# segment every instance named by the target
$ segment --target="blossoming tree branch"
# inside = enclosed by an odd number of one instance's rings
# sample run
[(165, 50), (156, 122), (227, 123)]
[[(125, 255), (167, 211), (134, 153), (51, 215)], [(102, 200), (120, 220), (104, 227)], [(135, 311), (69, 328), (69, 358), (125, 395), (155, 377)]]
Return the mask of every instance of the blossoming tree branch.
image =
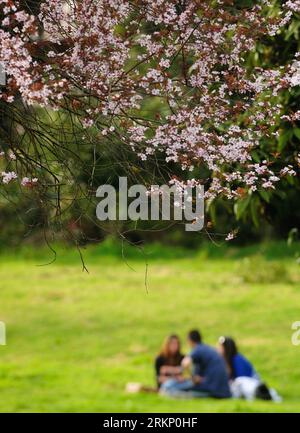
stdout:
[[(288, 62), (272, 66), (251, 64), (249, 57), (257, 45), (273, 38), (289, 26), (292, 19), (300, 13), (300, 1), (273, 2), (268, 0), (254, 1), (216, 0), (80, 0), (48, 0), (37, 2), (0, 0), (0, 59), (6, 74), (6, 84), (0, 87), (0, 108), (3, 115), (1, 157), (6, 167), (1, 174), (2, 187), (10, 188), (8, 184), (18, 182), (24, 187), (49, 188), (63, 184), (69, 175), (69, 160), (79, 161), (92, 182), (95, 167), (101, 163), (101, 156), (88, 165), (69, 144), (80, 136), (82, 146), (99, 155), (105, 143), (117, 149), (126, 149), (143, 162), (163, 155), (165, 163), (181, 167), (183, 175), (169, 180), (183, 188), (188, 176), (189, 182), (204, 184), (207, 199), (223, 196), (232, 199), (261, 190), (275, 189), (283, 177), (295, 175), (300, 156), (296, 152), (288, 161), (275, 152), (281, 122), (299, 122), (300, 111), (287, 110), (282, 97), (300, 84), (300, 53), (295, 52)], [(262, 146), (267, 140), (270, 144), (268, 153)], [(56, 124), (60, 125), (59, 134), (55, 129)]]

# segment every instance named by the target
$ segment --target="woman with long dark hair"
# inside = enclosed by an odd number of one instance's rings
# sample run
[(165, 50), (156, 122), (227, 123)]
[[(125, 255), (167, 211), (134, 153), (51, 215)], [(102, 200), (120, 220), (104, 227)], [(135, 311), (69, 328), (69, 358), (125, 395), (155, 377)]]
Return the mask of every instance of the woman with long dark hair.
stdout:
[(181, 365), (184, 356), (181, 352), (181, 346), (179, 337), (174, 334), (167, 337), (164, 342), (162, 346), (161, 350), (159, 354), (155, 360), (155, 369), (157, 384), (158, 388), (167, 380), (172, 378), (180, 380), (183, 371)]
[(268, 387), (265, 383), (261, 381), (258, 375), (249, 360), (239, 353), (236, 343), (231, 337), (225, 337), (223, 336), (219, 338), (219, 344), (218, 349), (220, 353), (224, 358), (226, 363), (230, 380), (230, 385), (232, 396), (238, 398), (244, 398), (250, 400), (252, 400), (256, 398), (264, 400), (268, 400), (281, 401), (281, 398), (275, 390)]
[(239, 353), (237, 346), (234, 340), (230, 337), (225, 337), (223, 336), (219, 338), (219, 345), (218, 349), (220, 353), (225, 359), (230, 379), (235, 379), (238, 377), (258, 377), (252, 365), (249, 360)]

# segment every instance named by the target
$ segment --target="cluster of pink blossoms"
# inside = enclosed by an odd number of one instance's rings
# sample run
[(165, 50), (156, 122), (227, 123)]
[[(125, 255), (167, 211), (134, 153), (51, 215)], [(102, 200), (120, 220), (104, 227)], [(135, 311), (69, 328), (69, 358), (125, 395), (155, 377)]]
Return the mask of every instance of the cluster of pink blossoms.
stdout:
[(46, 0), (42, 2), (39, 15), (35, 17), (20, 9), (18, 1), (0, 0), (0, 16), (3, 16), (0, 33), (0, 60), (4, 65), (8, 78), (7, 85), (0, 94), (1, 100), (11, 103), (20, 94), (25, 104), (72, 112), (84, 128), (99, 130), (99, 146), (104, 138), (127, 144), (143, 161), (158, 152), (165, 154), (166, 161), (180, 164), (183, 171), (191, 171), (202, 166), (209, 174), (207, 179), (196, 179), (195, 182), (206, 183), (206, 197), (213, 198), (221, 194), (231, 198), (240, 195), (241, 191), (254, 191), (259, 188), (274, 188), (281, 177), (295, 174), (292, 166), (283, 166), (276, 174), (272, 169), (273, 157), (255, 164), (251, 154), (267, 139), (276, 143), (278, 132), (276, 128), (280, 119), (292, 121), (299, 120), (299, 112), (285, 114), (279, 94), (300, 85), (300, 68), (299, 53), (295, 53), (295, 59), (288, 64), (271, 69), (255, 68), (249, 69), (246, 59), (260, 40), (277, 35), (300, 10), (300, 0), (285, 2), (271, 13), (273, 4), (266, 0), (259, 1), (251, 8), (237, 8), (235, 0), (133, 0)]

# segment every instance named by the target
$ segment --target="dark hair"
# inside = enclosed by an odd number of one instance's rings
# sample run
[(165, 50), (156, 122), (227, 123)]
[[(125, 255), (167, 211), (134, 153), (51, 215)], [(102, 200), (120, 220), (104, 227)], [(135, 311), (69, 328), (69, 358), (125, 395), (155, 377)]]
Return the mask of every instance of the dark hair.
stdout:
[(202, 342), (202, 338), (200, 332), (197, 330), (191, 330), (188, 334), (188, 336), (189, 340), (193, 342), (194, 343), (200, 343)]
[(272, 396), (269, 389), (265, 383), (261, 383), (256, 389), (255, 394), (256, 398), (263, 400), (267, 400), (268, 401), (272, 400)]
[(219, 344), (223, 345), (224, 350), (224, 354), (225, 360), (230, 370), (230, 375), (234, 374), (233, 373), (233, 360), (234, 356), (238, 354), (238, 349), (236, 344), (233, 338), (229, 337), (223, 337), (223, 336), (219, 338)]

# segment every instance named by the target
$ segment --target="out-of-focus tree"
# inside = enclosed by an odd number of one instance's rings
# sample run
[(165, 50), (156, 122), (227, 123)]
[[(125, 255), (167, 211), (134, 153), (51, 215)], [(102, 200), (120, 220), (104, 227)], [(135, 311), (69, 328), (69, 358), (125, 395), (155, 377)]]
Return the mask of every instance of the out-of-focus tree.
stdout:
[[(187, 179), (205, 185), (208, 205), (213, 213), (212, 203), (217, 198), (233, 203), (236, 216), (241, 219), (250, 214), (257, 224), (272, 197), (285, 191), (279, 187), (280, 181), (295, 184), (291, 177), (295, 174), (299, 153), (290, 140), (291, 129), (296, 131), (300, 112), (293, 100), (299, 90), (299, 63), (295, 41), (296, 17), (300, 10), (299, 1), (287, 1), (282, 4), (266, 1), (168, 1), (157, 3), (149, 0), (104, 2), (100, 0), (23, 2), (1, 0), (0, 58), (7, 72), (7, 83), (1, 92), (2, 125), (1, 132), (3, 166), (2, 183), (7, 189), (14, 188), (24, 195), (24, 189), (33, 194), (44, 215), (57, 223), (64, 223), (62, 216), (90, 205), (100, 180), (113, 181), (111, 167), (147, 185), (159, 179), (175, 181), (179, 188), (184, 188)], [(286, 54), (277, 57), (282, 45)], [(19, 181), (19, 186), (10, 186)]]

